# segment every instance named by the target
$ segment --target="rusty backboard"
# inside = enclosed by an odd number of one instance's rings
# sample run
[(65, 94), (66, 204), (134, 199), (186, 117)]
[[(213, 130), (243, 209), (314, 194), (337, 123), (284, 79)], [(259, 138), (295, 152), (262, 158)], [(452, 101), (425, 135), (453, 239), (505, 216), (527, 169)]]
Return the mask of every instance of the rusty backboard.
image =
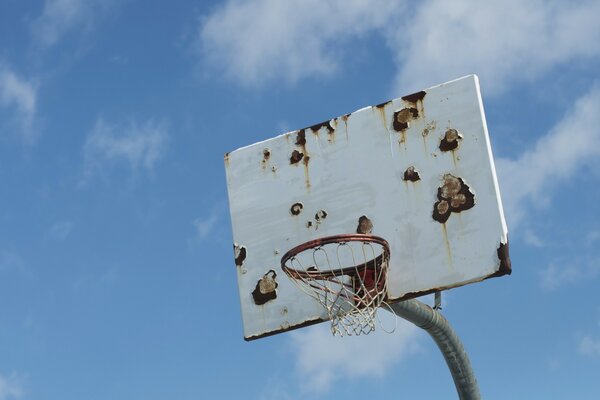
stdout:
[(391, 252), (387, 299), (391, 302), (510, 273), (507, 235), (477, 76), (468, 76), (438, 86), (276, 137), (226, 154), (225, 161), (233, 233), (235, 266), (237, 271), (245, 338), (249, 340), (326, 320), (328, 315), (317, 302), (298, 289), (282, 272), (280, 262), (282, 255), (299, 244), (325, 236), (356, 232), (371, 233), (388, 240)]

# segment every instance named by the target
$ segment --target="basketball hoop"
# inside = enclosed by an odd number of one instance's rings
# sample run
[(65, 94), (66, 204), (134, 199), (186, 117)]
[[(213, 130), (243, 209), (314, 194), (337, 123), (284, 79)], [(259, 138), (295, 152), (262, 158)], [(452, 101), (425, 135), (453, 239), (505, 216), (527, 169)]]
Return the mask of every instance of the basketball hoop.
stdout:
[(300, 245), (288, 251), (281, 259), (281, 267), (296, 286), (320, 303), (325, 309), (331, 321), (331, 329), (334, 336), (367, 334), (375, 330), (376, 311), (385, 301), (387, 294), (387, 277), (390, 255), (389, 245), (383, 238), (366, 234), (341, 234), (313, 240)]

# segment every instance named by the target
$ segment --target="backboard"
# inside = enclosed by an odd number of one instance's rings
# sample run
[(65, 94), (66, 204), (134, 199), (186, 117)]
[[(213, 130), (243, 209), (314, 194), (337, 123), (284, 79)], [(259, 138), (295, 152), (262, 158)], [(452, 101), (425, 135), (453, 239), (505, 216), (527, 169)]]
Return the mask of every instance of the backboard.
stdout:
[(477, 77), (472, 75), (374, 106), (366, 107), (352, 113), (236, 150), (225, 155), (225, 162), (234, 245), (234, 263), (237, 273), (245, 339), (250, 340), (327, 320), (327, 314), (320, 304), (298, 289), (281, 270), (281, 258), (289, 250), (305, 242), (333, 235), (358, 233), (378, 235), (389, 243), (390, 259), (386, 290), (389, 303), (510, 273), (507, 234)]

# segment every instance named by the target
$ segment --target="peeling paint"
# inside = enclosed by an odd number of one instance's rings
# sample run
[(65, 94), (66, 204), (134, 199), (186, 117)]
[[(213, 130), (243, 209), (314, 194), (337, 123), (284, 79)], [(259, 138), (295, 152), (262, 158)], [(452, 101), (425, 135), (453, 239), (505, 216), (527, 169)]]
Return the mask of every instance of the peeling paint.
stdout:
[(317, 124), (315, 124), (307, 129), (311, 129), (314, 133), (317, 133), (321, 128), (325, 127), (330, 134), (334, 133), (335, 129), (331, 124), (331, 120), (330, 120)]
[(372, 221), (366, 216), (364, 215), (360, 217), (358, 221), (358, 225), (356, 229), (356, 233), (363, 234), (368, 234), (372, 233), (373, 228), (373, 224)]
[(498, 273), (497, 271), (498, 276), (505, 275), (510, 275), (512, 272), (512, 267), (510, 258), (509, 253), (509, 244), (507, 239), (507, 243), (501, 243), (497, 250), (497, 255), (500, 262), (499, 268)]
[(303, 208), (303, 204), (299, 202), (297, 202), (292, 205), (290, 209), (290, 213), (295, 216), (299, 215), (302, 212)]
[(474, 199), (474, 195), (469, 187), (462, 179), (451, 174), (444, 174), (442, 185), (438, 188), (437, 195), (438, 201), (434, 204), (432, 218), (441, 223), (445, 223), (453, 212), (458, 213), (472, 208), (475, 204)]
[(328, 214), (325, 210), (319, 210), (315, 215), (315, 219), (318, 223), (319, 222), (326, 218)]
[(414, 166), (409, 166), (404, 173), (403, 178), (404, 181), (408, 181), (415, 182), (419, 181), (421, 179), (419, 174), (416, 170)]
[(440, 140), (439, 149), (444, 152), (451, 151), (457, 149), (459, 145), (459, 143), (464, 137), (455, 129), (451, 128), (446, 130), (445, 134), (441, 141)]
[(423, 99), (426, 95), (426, 91), (421, 91), (405, 96), (401, 97), (403, 98), (401, 99), (411, 103), (416, 103), (423, 100)]
[(254, 301), (256, 305), (262, 305), (272, 300), (276, 299), (277, 295), (276, 291), (278, 284), (275, 279), (277, 275), (274, 270), (269, 270), (257, 283), (255, 288), (252, 294)]
[(304, 154), (301, 152), (297, 150), (293, 150), (293, 151), (290, 157), (290, 164), (296, 164), (300, 162), (304, 157)]
[(247, 250), (245, 246), (234, 244), (234, 252), (235, 262), (236, 266), (240, 267), (244, 264), (243, 263), (247, 256)]
[(418, 117), (419, 113), (417, 109), (413, 107), (408, 108), (404, 108), (398, 111), (394, 112), (393, 119), (393, 126), (394, 130), (400, 132), (408, 129), (410, 125), (410, 121)]

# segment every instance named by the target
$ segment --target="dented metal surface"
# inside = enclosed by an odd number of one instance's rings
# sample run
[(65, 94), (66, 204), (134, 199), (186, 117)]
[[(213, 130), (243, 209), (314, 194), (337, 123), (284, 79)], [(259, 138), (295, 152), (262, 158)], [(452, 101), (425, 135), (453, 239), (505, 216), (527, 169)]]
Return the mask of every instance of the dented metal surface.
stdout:
[(356, 232), (381, 236), (390, 243), (391, 257), (388, 279), (388, 300), (392, 302), (507, 274), (510, 270), (507, 235), (477, 80), (471, 76), (357, 111), (228, 153), (225, 158), (234, 243), (242, 243), (235, 255), (245, 337), (249, 340), (327, 320), (324, 310), (286, 279), (276, 276), (281, 255), (294, 246), (324, 236)]

